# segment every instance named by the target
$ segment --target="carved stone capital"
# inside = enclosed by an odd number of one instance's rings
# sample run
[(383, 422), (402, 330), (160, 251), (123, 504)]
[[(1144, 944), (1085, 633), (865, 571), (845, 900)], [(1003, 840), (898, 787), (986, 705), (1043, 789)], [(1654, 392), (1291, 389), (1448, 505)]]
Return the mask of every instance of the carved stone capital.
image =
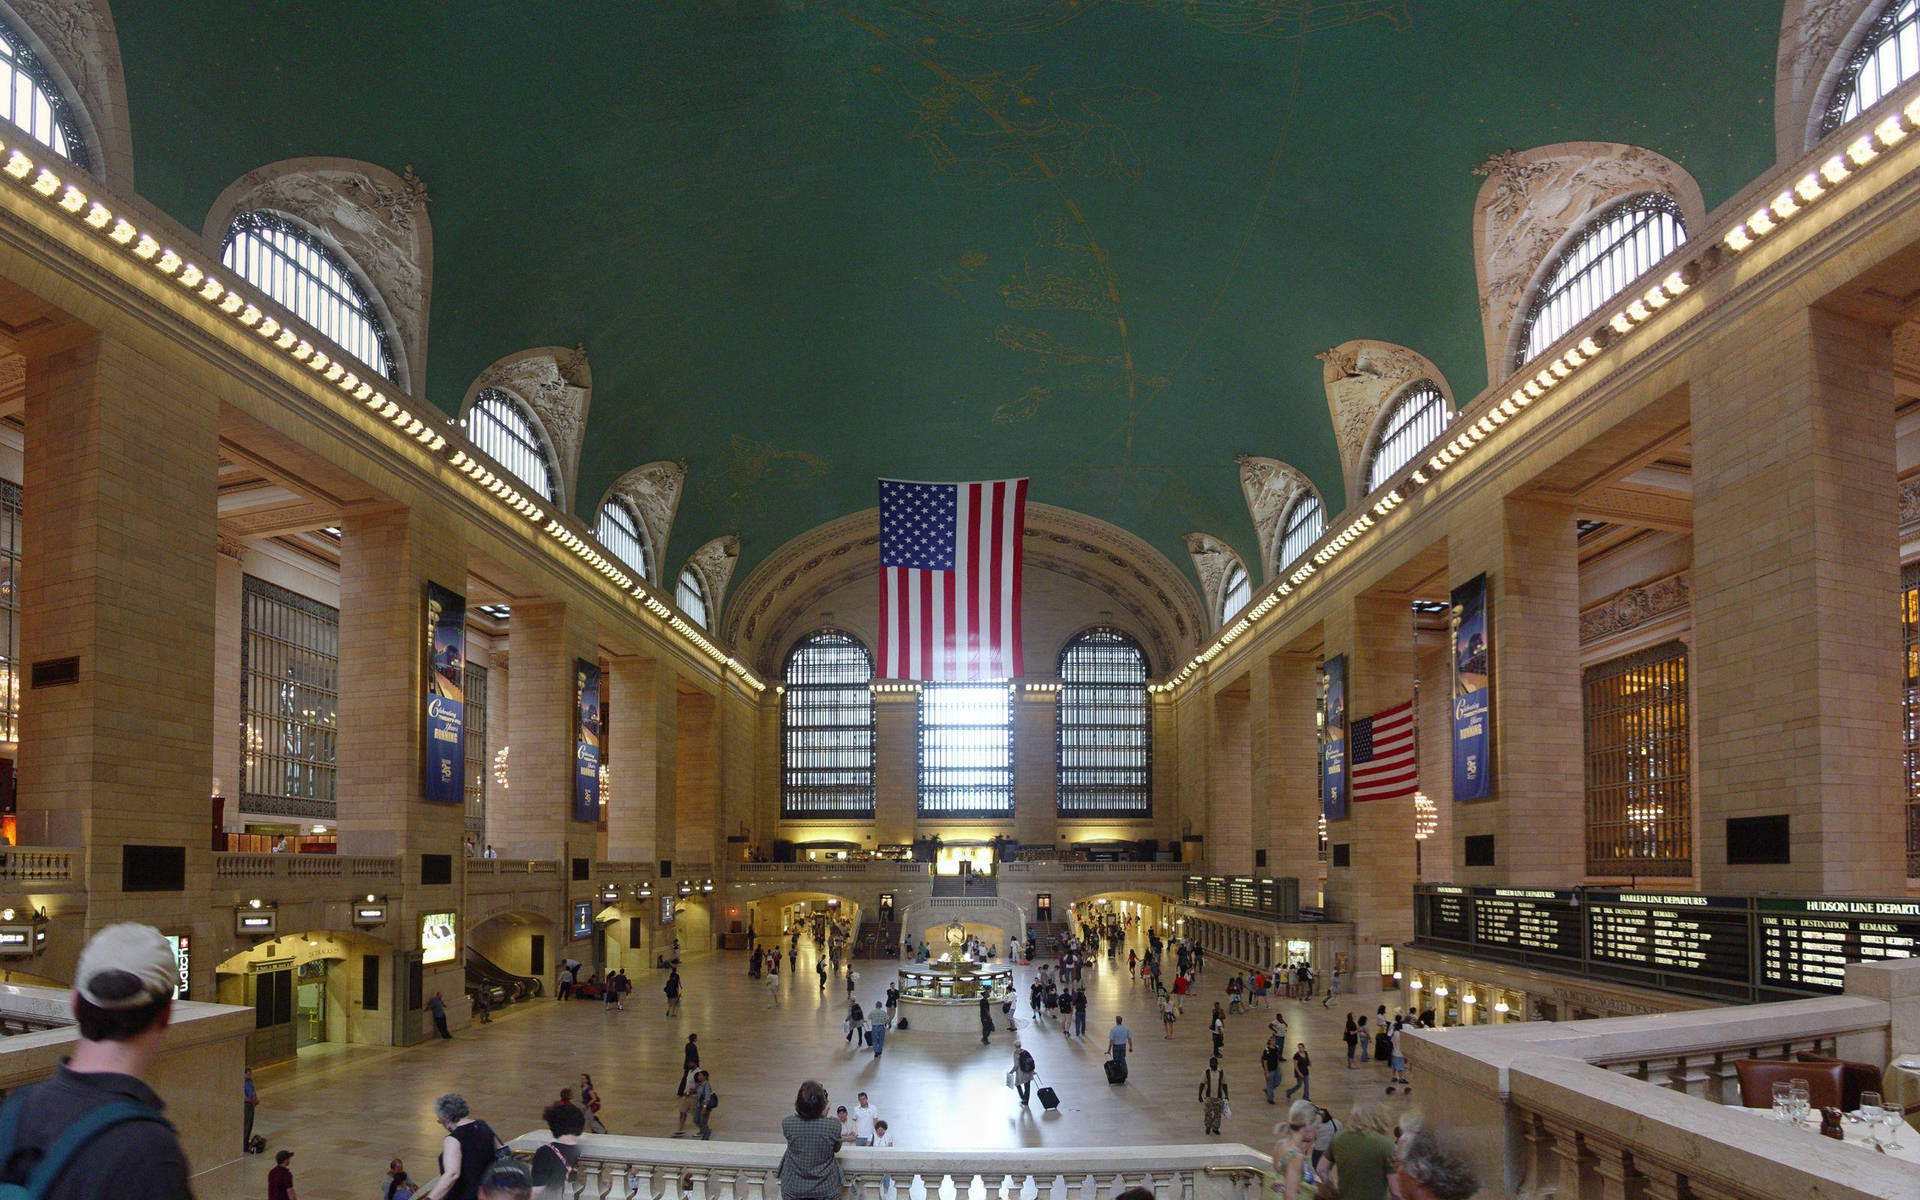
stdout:
[(1690, 605), (1690, 572), (1683, 571), (1642, 584), (1628, 587), (1581, 611), (1579, 627), (1580, 643), (1584, 645), (1629, 632), (1688, 609)]

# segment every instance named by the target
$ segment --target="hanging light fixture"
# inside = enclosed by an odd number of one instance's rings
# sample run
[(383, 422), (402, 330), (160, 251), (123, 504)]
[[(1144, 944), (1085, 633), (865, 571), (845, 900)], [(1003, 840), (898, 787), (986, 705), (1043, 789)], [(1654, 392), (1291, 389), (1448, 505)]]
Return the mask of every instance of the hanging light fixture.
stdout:
[(1414, 838), (1419, 841), (1427, 840), (1437, 831), (1437, 809), (1433, 801), (1422, 791), (1416, 791), (1413, 798), (1414, 804)]
[(509, 745), (503, 745), (493, 758), (492, 767), (494, 781), (501, 789), (509, 789)]

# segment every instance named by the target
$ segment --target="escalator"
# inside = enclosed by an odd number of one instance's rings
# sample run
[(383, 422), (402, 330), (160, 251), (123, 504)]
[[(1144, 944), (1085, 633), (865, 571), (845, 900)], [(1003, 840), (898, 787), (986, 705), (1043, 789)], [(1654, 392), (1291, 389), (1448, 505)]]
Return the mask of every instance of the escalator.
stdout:
[(543, 983), (539, 978), (511, 974), (468, 946), (464, 960), (467, 994), (474, 995), (485, 989), (492, 1007), (497, 1008), (509, 1003), (526, 1001), (543, 993)]

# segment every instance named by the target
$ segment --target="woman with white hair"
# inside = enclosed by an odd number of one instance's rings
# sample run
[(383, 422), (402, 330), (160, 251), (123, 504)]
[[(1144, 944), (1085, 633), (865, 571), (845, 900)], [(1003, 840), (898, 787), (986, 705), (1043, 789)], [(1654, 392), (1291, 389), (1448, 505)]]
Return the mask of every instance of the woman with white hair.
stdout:
[(1321, 1124), (1319, 1110), (1309, 1101), (1296, 1101), (1290, 1106), (1286, 1122), (1276, 1129), (1277, 1141), (1273, 1154), (1277, 1179), (1275, 1188), (1280, 1200), (1313, 1200), (1319, 1180), (1312, 1166), (1313, 1146)]

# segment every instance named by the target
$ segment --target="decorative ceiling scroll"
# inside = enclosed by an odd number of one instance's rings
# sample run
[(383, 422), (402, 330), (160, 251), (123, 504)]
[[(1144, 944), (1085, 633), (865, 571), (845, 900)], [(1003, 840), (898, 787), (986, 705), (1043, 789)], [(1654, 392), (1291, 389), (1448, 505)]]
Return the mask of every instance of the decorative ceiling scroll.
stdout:
[(579, 456), (591, 402), (592, 382), (591, 370), (583, 347), (568, 348), (548, 346), (525, 350), (499, 360), (481, 372), (470, 387), (461, 407), (463, 417), (481, 391), (490, 388), (506, 391), (524, 403), (534, 416), (555, 456), (561, 504), (572, 512)]
[(279, 161), (250, 171), (223, 190), (207, 214), (202, 233), (211, 253), (218, 258), (235, 215), (264, 209), (288, 216), (319, 234), (359, 274), (388, 332), (400, 387), (417, 396), (424, 392), (428, 321), (433, 275), (433, 242), (426, 185), (407, 168), (403, 176), (371, 163), (339, 158), (304, 158)]
[(688, 560), (687, 568), (695, 572), (705, 586), (708, 611), (707, 628), (718, 629), (725, 593), (739, 555), (739, 538), (735, 535), (728, 535), (710, 541), (695, 550)]
[(1406, 347), (1371, 339), (1352, 339), (1316, 356), (1323, 362), (1323, 384), (1341, 458), (1348, 504), (1358, 499), (1364, 482), (1366, 456), (1377, 422), (1390, 401), (1409, 383), (1424, 378), (1433, 382), (1452, 405), (1452, 393), (1447, 381), (1430, 359)]
[(1285, 517), (1298, 497), (1304, 494), (1318, 494), (1311, 481), (1299, 470), (1280, 460), (1244, 454), (1237, 456), (1242, 490), (1257, 532), (1262, 562), (1262, 580), (1271, 580), (1275, 573)]
[(1225, 581), (1230, 564), (1239, 564), (1245, 569), (1239, 555), (1218, 538), (1202, 532), (1193, 532), (1186, 535), (1186, 543), (1202, 585), (1202, 592), (1209, 617), (1208, 626), (1216, 625), (1223, 601)]
[(687, 472), (687, 463), (662, 460), (645, 464), (626, 473), (611, 485), (602, 501), (602, 507), (609, 499), (618, 498), (630, 504), (638, 516), (654, 555), (657, 571), (664, 571), (666, 548)]
[(0, 0), (0, 16), (4, 14), (69, 100), (75, 121), (89, 142), (96, 174), (117, 187), (132, 191), (134, 167), (128, 111), (117, 32), (109, 6), (102, 0)]
[(1506, 379), (1516, 346), (1516, 318), (1545, 263), (1590, 216), (1613, 201), (1638, 193), (1661, 192), (1674, 198), (1689, 231), (1697, 231), (1705, 224), (1705, 208), (1700, 189), (1687, 171), (1665, 157), (1645, 148), (1605, 142), (1572, 142), (1494, 154), (1473, 171), (1485, 177), (1476, 202), (1473, 225), (1475, 262), (1490, 380)]
[(1788, 0), (1784, 5), (1776, 66), (1774, 111), (1777, 155), (1782, 162), (1797, 159), (1818, 140), (1826, 103), (1849, 57), (1879, 13), (1886, 7), (1886, 0)]

